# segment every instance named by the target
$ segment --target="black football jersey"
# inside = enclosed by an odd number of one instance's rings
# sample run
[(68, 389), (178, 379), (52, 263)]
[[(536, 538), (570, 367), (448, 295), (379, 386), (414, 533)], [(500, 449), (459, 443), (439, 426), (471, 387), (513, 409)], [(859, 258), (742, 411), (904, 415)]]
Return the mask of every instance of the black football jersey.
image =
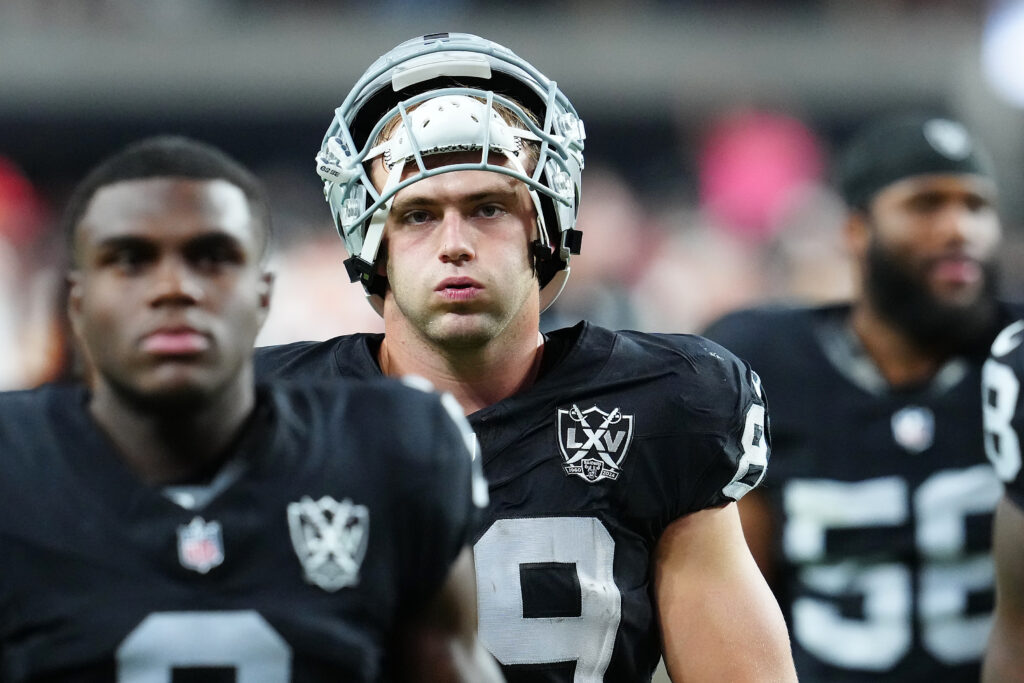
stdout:
[(1021, 391), (1021, 382), (1024, 376), (1024, 321), (1019, 320), (1012, 323), (999, 334), (993, 343), (990, 357), (983, 367), (983, 384), (982, 389), (986, 452), (998, 475), (1005, 483), (1005, 492), (1008, 498), (1024, 510), (1024, 475), (1022, 471), (1021, 440), (1024, 435), (1024, 396)]
[(478, 510), (472, 492), (471, 431), (432, 394), (391, 381), (335, 383), (330, 387), (259, 387), (257, 408), (231, 458), (208, 484), (164, 488), (142, 485), (89, 415), (84, 388), (48, 386), (34, 391), (0, 395), (0, 592), (0, 681), (379, 681), (397, 628), (438, 591), (457, 552), (468, 543)]
[[(584, 323), (549, 334), (541, 375), (533, 386), (469, 416), (479, 441), (491, 499), (475, 539), (480, 638), (502, 665), (507, 680), (588, 683), (650, 680), (661, 653), (652, 588), (651, 553), (666, 526), (682, 515), (737, 500), (763, 477), (770, 447), (760, 383), (747, 366), (719, 346), (695, 336), (615, 332)], [(257, 372), (294, 378), (380, 375), (375, 358), (381, 335), (352, 335), (320, 343), (301, 343), (262, 349), (257, 354)]]
[(1001, 489), (983, 454), (980, 397), (981, 356), (950, 360), (928, 384), (895, 390), (886, 383), (848, 326), (849, 306), (835, 305), (812, 308), (763, 308), (729, 314), (705, 333), (750, 363), (771, 391), (774, 458), (762, 489), (772, 507), (780, 531), (777, 593), (789, 623), (799, 679), (810, 683), (925, 682), (977, 682), (993, 605), (993, 565), (989, 554), (991, 514)]

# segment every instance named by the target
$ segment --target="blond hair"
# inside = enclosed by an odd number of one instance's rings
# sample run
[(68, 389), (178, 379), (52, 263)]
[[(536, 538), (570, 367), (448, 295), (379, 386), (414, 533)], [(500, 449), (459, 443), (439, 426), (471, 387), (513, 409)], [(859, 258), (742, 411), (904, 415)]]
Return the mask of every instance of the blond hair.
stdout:
[[(539, 157), (539, 144), (534, 141), (516, 137), (520, 148), (524, 154), (522, 161), (526, 175), (532, 174), (536, 167)], [(511, 108), (497, 101), (492, 101), (492, 108), (506, 124), (514, 128), (522, 128), (526, 127), (521, 117), (516, 114)], [(401, 123), (401, 115), (396, 113), (383, 127), (371, 146), (375, 147), (390, 139), (395, 133)], [(525, 112), (533, 124), (540, 125), (534, 114), (514, 99), (507, 99)], [(420, 102), (409, 107), (406, 111), (412, 112), (424, 102)], [(483, 98), (473, 97), (482, 102), (486, 102)]]

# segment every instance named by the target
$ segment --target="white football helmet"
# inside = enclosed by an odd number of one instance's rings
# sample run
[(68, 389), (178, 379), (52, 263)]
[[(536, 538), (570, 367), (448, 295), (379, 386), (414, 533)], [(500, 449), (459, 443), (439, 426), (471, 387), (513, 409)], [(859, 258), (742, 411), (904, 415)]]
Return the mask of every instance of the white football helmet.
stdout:
[[(572, 105), (552, 80), (503, 46), (467, 33), (438, 33), (407, 40), (376, 60), (358, 81), (337, 110), (315, 161), (335, 223), (350, 256), (345, 263), (351, 280), (360, 280), (374, 309), (381, 313), (386, 279), (376, 273), (379, 246), (392, 199), (398, 191), (423, 178), (458, 170), (488, 170), (512, 176), (527, 184), (538, 213), (538, 231), (532, 250), (541, 287), (541, 310), (546, 309), (560, 293), (568, 277), (570, 255), (579, 252), (582, 235), (575, 227), (580, 196), (585, 128)], [(481, 150), (481, 161), (427, 168), (422, 157), (437, 153)], [(381, 156), (390, 175), (380, 192), (373, 185), (365, 162)], [(536, 167), (528, 174), (519, 155), (524, 139), (540, 148)], [(384, 125), (399, 116), (402, 122), (387, 141), (374, 145)], [(493, 110), (495, 102), (506, 106), (520, 121), (510, 125)], [(416, 164), (418, 172), (402, 181), (402, 173), (409, 164)], [(495, 153), (509, 164), (489, 163)]]

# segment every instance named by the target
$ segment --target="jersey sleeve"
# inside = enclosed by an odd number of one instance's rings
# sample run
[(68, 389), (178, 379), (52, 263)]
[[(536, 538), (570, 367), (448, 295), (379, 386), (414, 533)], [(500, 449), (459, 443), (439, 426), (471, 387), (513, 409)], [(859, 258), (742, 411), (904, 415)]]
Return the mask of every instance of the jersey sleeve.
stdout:
[(657, 486), (657, 478), (663, 478), (668, 483), (660, 486), (669, 520), (710, 507), (719, 507), (739, 499), (762, 482), (767, 469), (771, 445), (767, 405), (760, 379), (747, 363), (720, 345), (700, 337), (689, 337), (679, 349), (683, 362), (674, 362), (678, 369), (660, 395), (661, 424), (671, 428), (654, 445), (656, 457), (651, 459), (658, 472), (649, 479)]
[(274, 381), (282, 379), (296, 381), (319, 381), (336, 376), (338, 371), (333, 360), (333, 350), (332, 341), (326, 342), (301, 342), (256, 348), (254, 354), (254, 370), (257, 380), (261, 382)]
[(760, 378), (747, 363), (713, 342), (707, 341), (710, 356), (720, 360), (719, 372), (723, 374), (722, 388), (723, 428), (720, 434), (710, 432), (702, 435), (701, 440), (709, 451), (710, 462), (705, 475), (705, 490), (710, 492), (705, 501), (696, 501), (702, 507), (719, 506), (739, 499), (762, 482), (766, 473), (771, 449), (770, 429), (767, 402)]
[(1021, 394), (1021, 384), (1024, 374), (1024, 321), (1018, 320), (1004, 329), (994, 340), (988, 360), (984, 364), (982, 374), (982, 397), (985, 451), (997, 474), (1005, 484), (1007, 497), (1024, 510), (1024, 474), (1022, 470), (1021, 439), (1024, 434), (1024, 398)]

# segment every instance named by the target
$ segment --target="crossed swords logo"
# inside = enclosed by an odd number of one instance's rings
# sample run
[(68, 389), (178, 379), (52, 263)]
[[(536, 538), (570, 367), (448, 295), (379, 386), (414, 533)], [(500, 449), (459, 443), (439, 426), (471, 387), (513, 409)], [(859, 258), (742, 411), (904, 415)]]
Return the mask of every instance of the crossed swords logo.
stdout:
[[(621, 465), (631, 441), (633, 426), (633, 416), (623, 414), (618, 407), (607, 413), (594, 406), (586, 410), (581, 410), (574, 404), (568, 409), (557, 409), (559, 445), (564, 460), (563, 465), (566, 474), (574, 474), (591, 483), (604, 479), (615, 480), (619, 476)], [(590, 420), (594, 412), (602, 418), (597, 428), (591, 425)], [(577, 430), (582, 433), (585, 440), (581, 441), (577, 438)], [(563, 420), (567, 415), (569, 420)]]
[(347, 498), (339, 502), (326, 494), (317, 501), (306, 495), (299, 501), (288, 504), (287, 513), (290, 533), (294, 548), (302, 565), (306, 580), (329, 592), (358, 583), (359, 570), (367, 549), (368, 541), (369, 513), (366, 506), (355, 504)]

